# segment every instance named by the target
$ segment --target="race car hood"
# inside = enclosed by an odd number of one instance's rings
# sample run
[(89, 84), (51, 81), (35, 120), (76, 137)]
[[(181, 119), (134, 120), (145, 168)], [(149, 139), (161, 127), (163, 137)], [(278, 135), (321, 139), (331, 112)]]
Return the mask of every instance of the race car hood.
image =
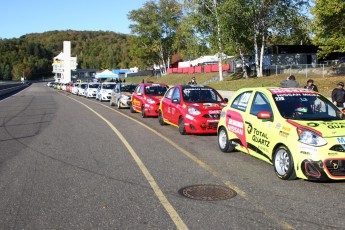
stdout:
[(306, 127), (310, 129), (316, 130), (318, 132), (324, 137), (344, 136), (345, 136), (345, 120), (324, 121), (307, 121), (295, 120), (288, 123), (290, 123), (297, 127)]
[(189, 106), (193, 106), (199, 110), (201, 111), (214, 110), (222, 110), (222, 108), (226, 106), (226, 103), (185, 103)]
[(160, 101), (162, 97), (163, 96), (148, 96), (145, 98), (150, 98), (156, 101), (156, 102), (160, 102)]
[(132, 93), (128, 92), (121, 92), (122, 95), (126, 96), (131, 97)]

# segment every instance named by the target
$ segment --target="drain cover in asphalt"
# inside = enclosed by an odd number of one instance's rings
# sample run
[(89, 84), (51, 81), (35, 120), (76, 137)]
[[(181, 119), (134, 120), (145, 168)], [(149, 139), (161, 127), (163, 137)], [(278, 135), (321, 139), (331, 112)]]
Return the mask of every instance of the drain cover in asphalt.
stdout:
[(191, 186), (185, 187), (179, 190), (179, 194), (188, 198), (199, 200), (209, 201), (222, 200), (229, 199), (234, 197), (238, 194), (233, 190), (227, 187), (218, 185), (193, 185)]

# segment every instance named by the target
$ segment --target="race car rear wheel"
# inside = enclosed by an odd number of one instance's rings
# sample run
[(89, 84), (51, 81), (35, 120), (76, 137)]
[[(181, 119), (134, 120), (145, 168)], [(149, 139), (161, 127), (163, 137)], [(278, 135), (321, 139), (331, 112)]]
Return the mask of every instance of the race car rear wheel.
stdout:
[(161, 111), (159, 111), (158, 116), (158, 118), (159, 124), (163, 126), (163, 125), (167, 125), (166, 124), (164, 121), (163, 116)]
[(141, 114), (143, 118), (144, 118), (148, 117), (146, 115), (144, 106), (142, 106), (141, 110)]
[(279, 146), (276, 150), (274, 155), (273, 160), (274, 169), (276, 174), (280, 179), (287, 180), (292, 180), (296, 179), (296, 172), (295, 172), (293, 159), (291, 153), (286, 146)]
[(181, 135), (185, 135), (186, 134), (185, 125), (183, 117), (180, 117), (179, 122), (179, 131)]
[(223, 127), (221, 127), (218, 132), (218, 145), (221, 151), (224, 152), (230, 152), (234, 150), (235, 148), (235, 146), (230, 143), (226, 129)]

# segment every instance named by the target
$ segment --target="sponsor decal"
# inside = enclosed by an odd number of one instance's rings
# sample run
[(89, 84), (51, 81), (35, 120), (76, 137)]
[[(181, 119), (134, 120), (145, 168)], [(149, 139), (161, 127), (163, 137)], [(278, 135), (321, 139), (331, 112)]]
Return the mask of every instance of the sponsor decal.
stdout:
[(282, 129), (282, 131), (289, 132), (290, 132), (291, 128), (289, 127), (283, 126)]
[(220, 107), (219, 104), (213, 103), (204, 103), (203, 106), (203, 108), (208, 109), (206, 108), (213, 107)]
[(194, 120), (194, 117), (188, 114), (187, 113), (185, 117), (190, 120)]
[(334, 122), (330, 123), (326, 123), (325, 121), (325, 123), (329, 129), (338, 129), (345, 128), (345, 124), (341, 123)]
[(221, 110), (209, 110), (209, 114), (220, 114), (221, 112)]
[(265, 133), (255, 128), (253, 130), (252, 142), (253, 141), (264, 146), (269, 147), (270, 141), (268, 140), (267, 133)]
[(329, 156), (337, 156), (339, 154), (335, 153), (328, 153)]
[(281, 124), (279, 123), (277, 123), (275, 127), (276, 129), (280, 129), (281, 128)]
[(314, 122), (311, 122), (307, 123), (307, 126), (311, 127), (315, 127), (319, 126), (319, 124)]
[(185, 104), (183, 104), (182, 107), (185, 108), (188, 106)]
[(289, 136), (289, 132), (286, 132), (281, 130), (279, 133), (280, 136), (287, 138)]
[(345, 138), (343, 137), (338, 137), (337, 140), (339, 144), (345, 144)]
[(312, 154), (317, 153), (318, 151), (318, 149), (316, 147), (304, 145), (300, 145), (299, 148), (300, 151), (308, 152)]
[(241, 135), (243, 135), (243, 132), (244, 126), (243, 122), (234, 120), (233, 119), (229, 119), (228, 122), (227, 126), (228, 130), (234, 133)]
[(141, 102), (139, 100), (135, 99), (134, 98), (133, 103), (135, 106), (140, 106), (141, 104)]
[(311, 155), (311, 153), (306, 151), (300, 151), (301, 154), (307, 155)]
[(262, 145), (258, 145), (257, 148), (261, 150), (263, 152), (267, 152), (265, 153), (269, 152), (268, 148), (266, 148), (266, 147)]

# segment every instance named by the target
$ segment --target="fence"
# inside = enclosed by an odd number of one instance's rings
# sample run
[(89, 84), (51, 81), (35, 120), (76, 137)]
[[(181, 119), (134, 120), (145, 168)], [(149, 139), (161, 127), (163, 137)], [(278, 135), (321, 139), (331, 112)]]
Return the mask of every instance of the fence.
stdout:
[(266, 75), (276, 75), (284, 73), (287, 74), (291, 75), (292, 74), (305, 75), (306, 79), (308, 76), (313, 75), (313, 76), (318, 75), (324, 77), (328, 75), (335, 75), (344, 74), (345, 72), (345, 68), (343, 67), (332, 67), (331, 65), (323, 64), (300, 64), (296, 65), (273, 65), (269, 67), (271, 68), (264, 68), (263, 72), (265, 76)]
[[(197, 73), (204, 73), (217, 72), (219, 71), (218, 64), (211, 64), (209, 65), (204, 65), (187, 67), (179, 68), (169, 68), (168, 70), (168, 74), (179, 73), (186, 73), (190, 74)], [(231, 71), (231, 65), (229, 64), (223, 64), (223, 71)]]

